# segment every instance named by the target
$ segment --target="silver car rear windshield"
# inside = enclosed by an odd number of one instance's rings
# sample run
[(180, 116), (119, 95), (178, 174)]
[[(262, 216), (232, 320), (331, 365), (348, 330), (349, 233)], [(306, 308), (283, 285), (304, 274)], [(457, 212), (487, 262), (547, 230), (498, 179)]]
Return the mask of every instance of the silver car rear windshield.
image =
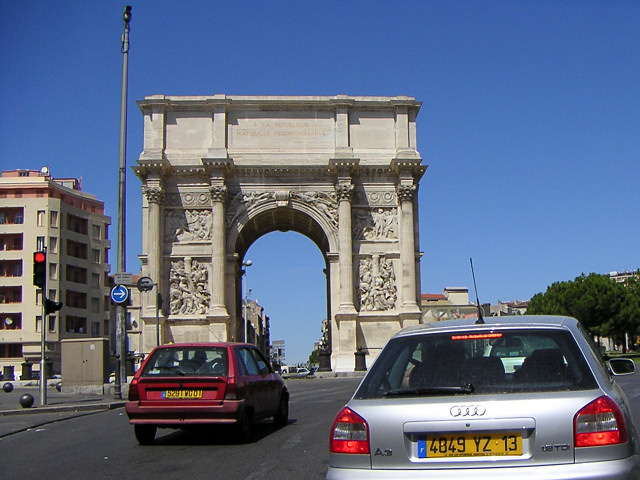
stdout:
[(355, 398), (368, 398), (404, 396), (500, 393), (539, 392), (585, 390), (597, 388), (596, 382), (580, 350), (570, 332), (556, 329), (497, 329), (491, 331), (483, 330), (408, 336), (392, 339), (383, 350), (356, 393)]
[(147, 361), (141, 374), (143, 377), (201, 376), (209, 377), (216, 376), (228, 376), (228, 370), (227, 349), (223, 347), (178, 347), (174, 348), (164, 348), (154, 351), (151, 358)]

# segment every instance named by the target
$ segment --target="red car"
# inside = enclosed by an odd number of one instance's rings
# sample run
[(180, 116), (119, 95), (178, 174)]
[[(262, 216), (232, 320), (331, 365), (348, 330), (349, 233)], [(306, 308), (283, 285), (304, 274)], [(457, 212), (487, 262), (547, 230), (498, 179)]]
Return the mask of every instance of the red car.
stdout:
[(137, 440), (143, 446), (153, 442), (158, 428), (185, 428), (191, 426), (210, 424), (219, 425), (231, 425), (238, 441), (247, 441), (251, 436), (252, 422), (271, 416), (279, 427), (288, 423), (288, 410), (289, 394), (284, 380), (272, 370), (269, 363), (255, 345), (240, 343), (208, 343), (169, 344), (156, 347), (148, 356), (132, 379), (125, 408)]

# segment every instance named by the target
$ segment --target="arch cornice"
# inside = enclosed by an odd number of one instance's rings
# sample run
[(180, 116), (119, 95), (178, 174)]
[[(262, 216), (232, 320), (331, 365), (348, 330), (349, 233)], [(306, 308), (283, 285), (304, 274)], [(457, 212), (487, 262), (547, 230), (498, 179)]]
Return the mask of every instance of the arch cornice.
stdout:
[(154, 175), (162, 177), (168, 175), (172, 169), (170, 162), (163, 155), (154, 159), (139, 159), (137, 162), (139, 166), (133, 166), (132, 169), (137, 176), (143, 181), (146, 181), (149, 177)]

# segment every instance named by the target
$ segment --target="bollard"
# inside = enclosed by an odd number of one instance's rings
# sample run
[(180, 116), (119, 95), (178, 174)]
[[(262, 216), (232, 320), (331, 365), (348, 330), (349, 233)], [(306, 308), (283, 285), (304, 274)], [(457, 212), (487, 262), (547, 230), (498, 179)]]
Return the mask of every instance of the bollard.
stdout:
[(14, 366), (12, 365), (7, 365), (3, 367), (3, 380), (15, 381), (14, 374)]
[(354, 353), (355, 357), (355, 371), (366, 371), (367, 369), (366, 364), (366, 360), (365, 358), (366, 352), (362, 350), (362, 347), (358, 347), (358, 351)]
[(22, 374), (20, 379), (23, 380), (31, 380), (33, 379), (32, 374), (32, 363), (28, 362), (21, 363), (22, 367)]
[(20, 404), (23, 408), (30, 408), (34, 403), (34, 398), (31, 394), (27, 393), (26, 393), (21, 396), (19, 400)]

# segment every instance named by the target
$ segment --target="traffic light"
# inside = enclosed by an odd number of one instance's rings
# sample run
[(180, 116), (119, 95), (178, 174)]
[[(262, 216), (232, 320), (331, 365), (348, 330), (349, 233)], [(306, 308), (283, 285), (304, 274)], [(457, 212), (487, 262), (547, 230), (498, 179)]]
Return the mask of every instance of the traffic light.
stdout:
[(46, 260), (46, 251), (36, 251), (33, 255), (33, 285), (38, 287), (45, 290), (46, 280)]
[(54, 313), (58, 311), (63, 307), (63, 303), (61, 302), (56, 302), (45, 297), (45, 315), (48, 315)]

